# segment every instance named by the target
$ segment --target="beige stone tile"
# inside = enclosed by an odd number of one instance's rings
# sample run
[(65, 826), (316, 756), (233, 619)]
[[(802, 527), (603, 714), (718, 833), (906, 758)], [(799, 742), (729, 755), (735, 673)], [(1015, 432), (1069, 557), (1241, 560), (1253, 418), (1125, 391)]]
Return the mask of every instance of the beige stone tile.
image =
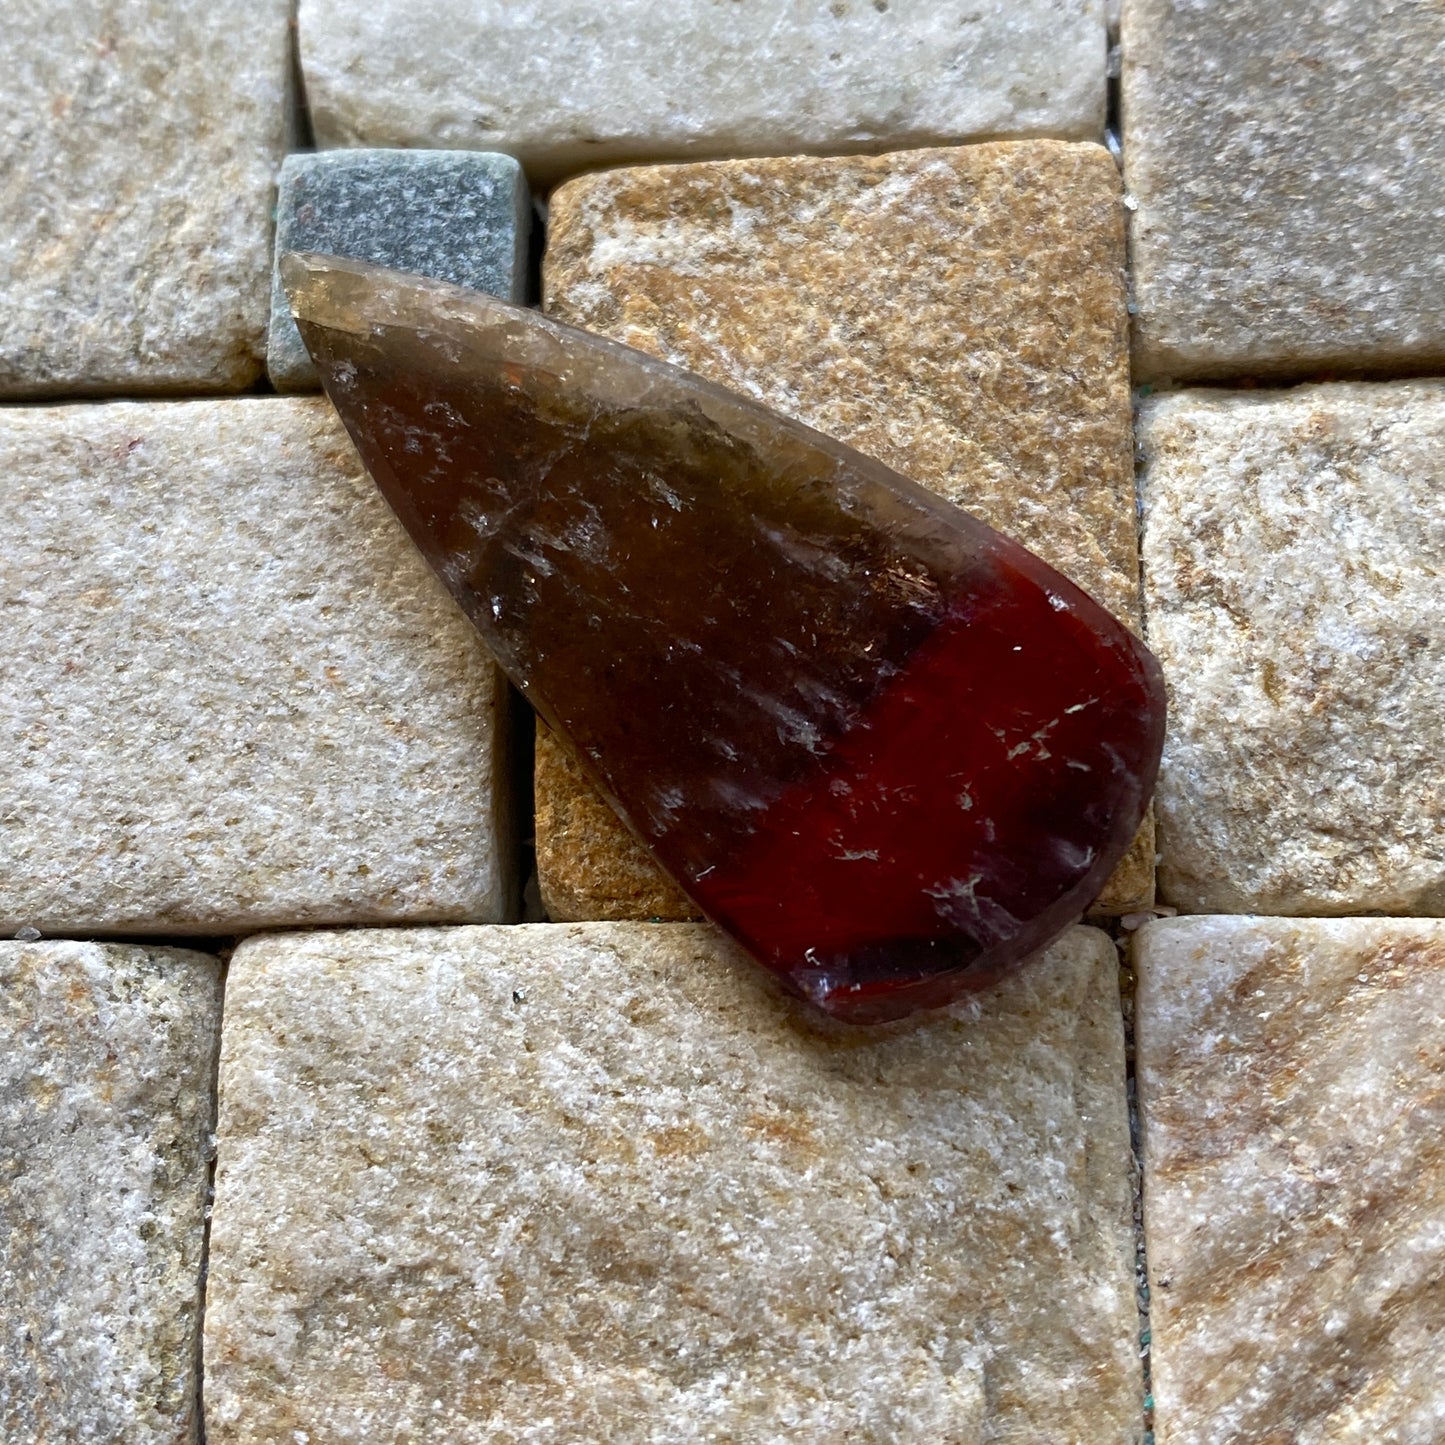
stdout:
[(702, 925), (591, 924), (271, 936), (245, 941), (232, 961), (222, 1053), (218, 1175), (206, 1323), (207, 1424), (211, 1445), (298, 1438), (518, 1442), (764, 1441), (971, 1442), (995, 1438), (1054, 1445), (1136, 1441), (1141, 1427), (1122, 1046), (1114, 948), (1102, 933), (1076, 928), (1007, 985), (920, 1023), (853, 1032), (806, 1013)]
[(1136, 934), (1138, 1077), (1143, 1123), (1146, 1238), (1150, 1272), (1153, 1377), (1158, 1445), (1288, 1442), (1300, 1445), (1419, 1445), (1440, 1439), (1445, 1412), (1445, 1351), (1439, 1283), (1445, 1270), (1445, 1169), (1440, 1148), (1445, 1102), (1445, 922), (1395, 919), (1301, 920), (1195, 917), (1151, 923)]
[(323, 146), (436, 146), (506, 151), (521, 158), (533, 179), (547, 180), (616, 161), (894, 149), (985, 137), (1050, 135), (1096, 140), (1103, 126), (1106, 97), (1104, 0), (974, 0), (966, 7), (865, 0), (778, 7), (697, 0), (550, 0), (545, 9), (497, 0), (372, 0), (361, 6), (342, 0), (300, 0), (301, 59), (317, 138)]
[(6, 158), (0, 180), (0, 397), (118, 393), (240, 390), (260, 373), (267, 316), (274, 174), (281, 161), (286, 129), (287, 0), (213, 0), (200, 4), (153, 4), (138, 0), (70, 0), (8, 6), (0, 38), (0, 154)]
[(1440, 246), (1440, 202), (1445, 193), (1445, 86), (1440, 82), (1445, 13), (1437, 4), (1358, 3), (1321, 5), (1312, 0), (1240, 0), (1228, 5), (1161, 0), (1127, 0), (1123, 7), (1123, 151), (1129, 190), (1138, 205), (1131, 222), (1132, 279), (1137, 303), (1136, 360), (1140, 377), (1305, 376), (1328, 370), (1433, 370), (1445, 362), (1445, 247)]
[(203, 1237), (213, 1111), (213, 1077), (221, 1008), (220, 966), (213, 957), (180, 950), (68, 942), (0, 943), (0, 1340), (0, 1439), (21, 1445), (60, 1445), (83, 1441), (124, 1441), (128, 1445), (185, 1445), (195, 1439)]
[(0, 413), (0, 529), (3, 534), (0, 731), (11, 740), (0, 829), (0, 930), (217, 933), (312, 922), (493, 921), (505, 916), (510, 848), (502, 839), (506, 773), (500, 759), (505, 693), (492, 662), (361, 468), (329, 404), (321, 399), (253, 399), (10, 408)]
[[(815, 426), (930, 486), (1040, 553), (1132, 625), (1138, 624), (1138, 572), (1123, 281), (1123, 227), (1118, 172), (1100, 146), (1032, 142), (910, 152), (875, 158), (742, 161), (611, 171), (574, 180), (553, 195), (544, 278), (550, 313), (675, 362)], [(581, 771), (543, 742), (537, 776), (542, 891), (556, 917), (685, 916), (689, 908), (601, 801), (586, 794)], [(1153, 901), (1153, 833), (1146, 833), (1105, 889), (1102, 910), (1123, 912)]]
[(1158, 794), (1162, 896), (1187, 911), (1325, 915), (1370, 912), (1434, 915), (1445, 912), (1445, 513), (1445, 383), (1317, 386), (1275, 393), (1181, 392), (1146, 403), (1140, 422), (1145, 508), (1144, 549), (1149, 641), (1165, 668), (1171, 710)]

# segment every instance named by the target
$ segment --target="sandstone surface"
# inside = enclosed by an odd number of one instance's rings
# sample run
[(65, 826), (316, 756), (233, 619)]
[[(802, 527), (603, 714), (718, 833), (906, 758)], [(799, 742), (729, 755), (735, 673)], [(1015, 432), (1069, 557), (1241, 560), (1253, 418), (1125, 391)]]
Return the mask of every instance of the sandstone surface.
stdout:
[(903, 1441), (1135, 1442), (1140, 1420), (1123, 1056), (1114, 947), (1102, 933), (1077, 928), (1000, 989), (914, 1025), (859, 1032), (806, 1013), (701, 925), (595, 924), (277, 935), (247, 940), (232, 960), (223, 1048), (217, 1191), (206, 1324), (207, 1433), (212, 1445), (253, 1445), (282, 1438), (562, 1443), (708, 1439)]
[(554, 921), (613, 920), (686, 921), (700, 916), (691, 901), (623, 824), (586, 775), (572, 751), (540, 720), (536, 732), (535, 787), (538, 884), (544, 909)]
[(131, 1445), (186, 1445), (195, 1440), (204, 1223), (221, 999), (220, 968), (214, 957), (182, 950), (58, 942), (0, 943), (0, 1406), (0, 1440), (33, 1445), (110, 1440)]
[(1282, 393), (1181, 392), (1146, 402), (1140, 422), (1148, 640), (1165, 668), (1171, 715), (1157, 794), (1161, 894), (1191, 912), (1442, 914), (1445, 910), (1445, 537), (1445, 383), (1315, 386)]
[(286, 132), (287, 0), (217, 0), (195, 5), (152, 4), (144, 0), (71, 0), (63, 5), (28, 3), (8, 7), (0, 36), (0, 148), (6, 162), (0, 176), (0, 397), (243, 389), (259, 375), (264, 349), (274, 179)]
[(1445, 248), (1438, 243), (1445, 209), (1445, 87), (1440, 83), (1445, 14), (1438, 5), (1372, 0), (1322, 6), (1311, 0), (1247, 0), (1229, 5), (1130, 0), (1123, 7), (1123, 150), (1129, 191), (1137, 204), (1130, 227), (1137, 367), (1140, 377), (1223, 378), (1438, 369), (1445, 361)]
[(1305, 1445), (1409, 1445), (1438, 1439), (1445, 1414), (1445, 1353), (1438, 1292), (1445, 1267), (1445, 1170), (1439, 1146), (1445, 1106), (1445, 924), (1437, 920), (1191, 917), (1150, 923), (1136, 935), (1138, 1080), (1143, 1121), (1145, 1217), (1150, 1278), (1153, 1377), (1158, 1445), (1290, 1441)]
[[(1102, 146), (1030, 141), (921, 151), (871, 158), (736, 161), (612, 171), (570, 181), (552, 199), (544, 285), (549, 313), (677, 363), (833, 435), (931, 487), (1042, 555), (1134, 627), (1138, 627), (1138, 573), (1123, 273), (1123, 226), (1118, 173)], [(543, 901), (556, 919), (687, 917), (692, 910), (554, 742), (544, 737), (537, 748), (538, 850)], [(1148, 822), (1099, 902), (1101, 912), (1125, 912), (1153, 901), (1153, 822)]]
[(551, 180), (584, 168), (626, 160), (891, 149), (998, 136), (1097, 138), (1104, 120), (1106, 39), (1102, 0), (839, 0), (789, 9), (698, 0), (549, 0), (376, 0), (362, 7), (342, 0), (302, 0), (299, 11), (301, 58), (317, 141), (324, 146), (435, 146), (505, 151), (519, 156), (534, 179)]
[(219, 933), (298, 923), (501, 919), (510, 893), (503, 732), (505, 689), (475, 634), (415, 550), (361, 466), (330, 406), (321, 398), (247, 399), (12, 408), (0, 415), (0, 528), (6, 539), (0, 638), (0, 729), (13, 740), (0, 827), (0, 930), (32, 925), (46, 932)]

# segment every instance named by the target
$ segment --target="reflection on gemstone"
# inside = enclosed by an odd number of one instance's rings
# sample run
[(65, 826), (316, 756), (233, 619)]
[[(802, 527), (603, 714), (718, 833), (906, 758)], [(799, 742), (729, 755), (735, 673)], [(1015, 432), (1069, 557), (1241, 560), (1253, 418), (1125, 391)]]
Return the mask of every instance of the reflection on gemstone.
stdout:
[(283, 267), (298, 322), (327, 388), (372, 475), (508, 673), (573, 749), (622, 816), (697, 905), (796, 991), (833, 1015), (862, 1023), (896, 1018), (988, 983), (1082, 913), (1129, 844), (1152, 788), (1163, 733), (1164, 693), (1155, 660), (1121, 624), (1031, 553), (869, 458), (674, 367), (490, 297), (351, 261), (290, 256)]

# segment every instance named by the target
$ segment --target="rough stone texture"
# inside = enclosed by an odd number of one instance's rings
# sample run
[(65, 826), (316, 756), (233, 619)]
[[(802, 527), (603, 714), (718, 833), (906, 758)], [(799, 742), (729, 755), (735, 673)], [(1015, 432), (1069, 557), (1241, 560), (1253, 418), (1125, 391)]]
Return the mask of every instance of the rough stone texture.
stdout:
[[(358, 150), (288, 155), (281, 172), (277, 197), (276, 259), (290, 249), (341, 255), (466, 286), (519, 302), (525, 299), (531, 208), (527, 185), (518, 163), (509, 156), (474, 152)], [(319, 380), (291, 314), (277, 265), (273, 271), (267, 371), (278, 391), (319, 389)]]
[(1437, 920), (1183, 918), (1146, 925), (1136, 936), (1138, 1077), (1142, 1113), (1156, 1430), (1159, 1445), (1226, 1445), (1230, 1442), (1289, 1442), (1294, 1445), (1422, 1445), (1445, 1438), (1445, 1339), (1441, 1329), (1440, 1281), (1445, 1271), (1445, 1003), (1445, 924)]
[(206, 1324), (207, 1424), (211, 1445), (287, 1440), (613, 1442), (702, 1440), (1019, 1441), (1090, 1445), (1138, 1440), (1140, 1418), (1122, 1045), (1113, 947), (1103, 934), (1078, 928), (1000, 989), (917, 1025), (851, 1033), (801, 1011), (701, 925), (548, 925), (281, 936), (246, 941), (231, 964), (221, 1075), (220, 1149)]
[(537, 870), (541, 900), (549, 918), (559, 921), (602, 920), (688, 920), (700, 917), (695, 907), (620, 820), (588, 778), (573, 754), (540, 719), (537, 724), (535, 778)]
[(0, 732), (12, 740), (0, 826), (0, 930), (221, 933), (307, 922), (499, 920), (509, 892), (499, 813), (505, 805), (499, 715), (506, 697), (495, 668), (364, 472), (328, 403), (319, 397), (13, 408), (0, 413), (0, 532), (6, 539), (1, 583)]
[(213, 1108), (212, 1092), (221, 1001), (219, 963), (206, 955), (170, 949), (50, 942), (0, 944), (0, 1439), (20, 1445), (65, 1445), (77, 1441), (178, 1445), (195, 1440), (203, 1223)]
[(682, 0), (660, 6), (652, 0), (376, 0), (362, 7), (344, 0), (300, 0), (301, 59), (318, 142), (324, 146), (440, 146), (505, 151), (520, 156), (532, 176), (547, 179), (617, 160), (877, 150), (1007, 135), (1097, 138), (1104, 122), (1106, 41), (1102, 0), (849, 0), (792, 7), (785, 17), (775, 7)]
[(1445, 524), (1445, 383), (1315, 386), (1280, 394), (1179, 393), (1149, 402), (1141, 413), (1148, 632), (1170, 684), (1170, 718), (1156, 803), (1160, 826), (1160, 884), (1165, 900), (1193, 912), (1440, 914), (1445, 911)]
[(1088, 917), (1101, 919), (1115, 917), (1153, 906), (1155, 899), (1156, 839), (1155, 816), (1152, 804), (1132, 843), (1099, 896), (1089, 910)]
[(0, 175), (0, 396), (241, 389), (257, 377), (263, 355), (274, 173), (282, 157), (286, 118), (288, 0), (214, 0), (205, 4), (157, 4), (144, 0), (72, 0), (60, 6), (23, 0), (7, 7), (0, 36), (0, 152), (6, 159)]
[(1135, 333), (1139, 376), (1226, 377), (1429, 367), (1445, 363), (1445, 250), (1438, 242), (1445, 216), (1445, 11), (1437, 4), (1368, 0), (1322, 5), (1315, 0), (1241, 0), (1227, 5), (1159, 0), (1127, 0), (1123, 16), (1124, 153), (1129, 190), (1139, 204), (1132, 221), (1132, 277), (1139, 310)]
[[(675, 362), (815, 426), (940, 492), (1040, 554), (1133, 626), (1138, 626), (1138, 574), (1123, 272), (1123, 230), (1118, 173), (1103, 147), (1044, 141), (913, 152), (873, 158), (744, 161), (613, 171), (568, 182), (552, 199), (544, 284), (550, 313)], [(686, 917), (691, 910), (562, 752), (540, 741), (537, 776), (539, 873), (544, 903), (553, 917)], [(1149, 822), (1099, 900), (1101, 911), (1125, 912), (1153, 901), (1153, 822)]]

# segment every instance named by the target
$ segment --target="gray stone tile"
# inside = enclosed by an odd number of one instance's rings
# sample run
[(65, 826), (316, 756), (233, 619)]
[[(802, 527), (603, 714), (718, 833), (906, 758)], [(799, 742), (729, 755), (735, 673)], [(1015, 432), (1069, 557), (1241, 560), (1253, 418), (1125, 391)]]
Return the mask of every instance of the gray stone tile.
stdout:
[(207, 1426), (211, 1445), (355, 1439), (545, 1445), (658, 1441), (851, 1441), (866, 1445), (1006, 1439), (1043, 1445), (1121, 1445), (1138, 1440), (1142, 1420), (1117, 957), (1105, 934), (1076, 928), (1004, 986), (922, 1021), (863, 1032), (811, 1017), (701, 925), (589, 924), (269, 936), (243, 942), (232, 961), (222, 1053), (218, 1173), (206, 1325)]
[[(337, 254), (447, 281), (517, 301), (524, 301), (531, 213), (529, 192), (519, 164), (509, 156), (477, 152), (362, 149), (288, 155), (281, 172), (277, 198), (276, 258), (290, 250)], [(292, 317), (276, 266), (273, 275), (267, 366), (271, 382), (281, 391), (319, 389), (319, 380)]]
[(976, 0), (930, 4), (862, 0), (789, 7), (717, 3), (713, 0), (560, 0), (543, 8), (489, 0), (439, 0), (422, 7), (405, 0), (300, 0), (301, 52), (311, 113), (320, 145), (443, 146), (506, 151), (520, 157), (535, 180), (549, 181), (584, 168), (620, 161), (893, 149), (1017, 135), (1097, 140), (1104, 121), (1106, 38), (1102, 0)]
[(1187, 911), (1310, 915), (1370, 912), (1435, 915), (1445, 912), (1445, 513), (1445, 382), (1311, 386), (1283, 392), (1182, 392), (1148, 401), (1140, 416), (1147, 635), (1165, 670), (1171, 708), (1156, 799), (1162, 896)]
[(1421, 1445), (1440, 1440), (1445, 1411), (1445, 1352), (1440, 1293), (1445, 1263), (1445, 949), (1445, 921), (1365, 918), (1314, 920), (1194, 917), (1149, 923), (1136, 935), (1138, 1080), (1141, 1107), (1156, 1434), (1159, 1445), (1295, 1442), (1299, 1445)]
[(500, 920), (510, 897), (503, 684), (488, 655), (364, 472), (330, 405), (320, 398), (253, 398), (0, 409), (0, 533), (6, 540), (0, 583), (0, 733), (10, 739), (0, 831), (0, 932), (32, 924), (47, 932), (220, 933), (305, 923)]
[(136, 1445), (185, 1445), (196, 1438), (202, 1252), (221, 996), (219, 963), (206, 955), (178, 950), (60, 942), (0, 943), (0, 1438), (15, 1445), (65, 1445), (80, 1441)]
[(288, 0), (211, 0), (202, 4), (154, 4), (139, 0), (71, 0), (8, 6), (0, 34), (0, 310), (0, 397), (239, 390), (258, 377), (264, 350), (273, 186), (285, 136)]
[(1135, 200), (1131, 255), (1137, 305), (1136, 370), (1144, 378), (1240, 377), (1437, 368), (1445, 363), (1445, 87), (1445, 12), (1439, 5), (1367, 0), (1322, 5), (1313, 0), (1237, 0), (1231, 4), (1126, 0), (1123, 11), (1124, 152), (1128, 187)]

